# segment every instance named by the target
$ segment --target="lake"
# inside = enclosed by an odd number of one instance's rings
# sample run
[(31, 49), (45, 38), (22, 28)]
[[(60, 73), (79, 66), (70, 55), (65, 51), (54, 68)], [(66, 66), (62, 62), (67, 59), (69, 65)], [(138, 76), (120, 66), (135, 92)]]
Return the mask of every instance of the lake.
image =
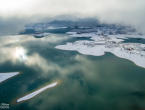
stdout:
[[(60, 30), (52, 32), (51, 30), (51, 34), (42, 38), (36, 38), (30, 34), (32, 31), (22, 33), (18, 35), (14, 35), (0, 36), (0, 73), (9, 72), (21, 72), (17, 75), (0, 83), (0, 103), (5, 103), (9, 104), (10, 110), (140, 110), (145, 109), (145, 68), (142, 68), (136, 65), (131, 61), (117, 57), (111, 53), (106, 53), (102, 56), (98, 56), (83, 55), (75, 51), (68, 51), (56, 49), (55, 46), (60, 45), (66, 44), (66, 42), (73, 42), (79, 40), (89, 40), (89, 38), (72, 38), (65, 34), (65, 29), (61, 34)], [(20, 98), (28, 94), (56, 81), (59, 83), (55, 87), (47, 89), (36, 96), (28, 100), (17, 103), (16, 101)], [(139, 40), (135, 40), (144, 43), (144, 40), (140, 39)], [(127, 41), (135, 41), (132, 38)]]

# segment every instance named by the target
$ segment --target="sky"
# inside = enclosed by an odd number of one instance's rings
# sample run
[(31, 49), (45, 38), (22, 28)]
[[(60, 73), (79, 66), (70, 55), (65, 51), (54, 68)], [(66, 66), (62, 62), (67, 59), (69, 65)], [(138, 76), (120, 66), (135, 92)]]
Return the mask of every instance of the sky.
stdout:
[(99, 20), (100, 22), (105, 23), (111, 24), (111, 23), (115, 24), (119, 24), (131, 26), (139, 31), (143, 33), (145, 33), (145, 27), (144, 23), (145, 17), (145, 0), (0, 0), (0, 29), (1, 33), (4, 32), (9, 32), (13, 31), (22, 30), (24, 26), (25, 25), (30, 23), (43, 22), (50, 21), (58, 19), (59, 20), (74, 20), (88, 18), (95, 18)]

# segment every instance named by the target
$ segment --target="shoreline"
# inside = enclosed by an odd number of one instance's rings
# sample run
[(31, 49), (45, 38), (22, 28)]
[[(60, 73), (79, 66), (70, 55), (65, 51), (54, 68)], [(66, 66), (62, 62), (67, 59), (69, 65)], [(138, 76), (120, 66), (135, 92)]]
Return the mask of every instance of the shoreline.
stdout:
[[(66, 43), (66, 45), (59, 45), (55, 47), (55, 48), (63, 50), (76, 51), (77, 51), (82, 54), (86, 55), (101, 56), (105, 54), (105, 52), (110, 52), (116, 56), (122, 58), (127, 59), (133, 62), (137, 65), (141, 67), (145, 68), (145, 51), (139, 51), (138, 47), (139, 48), (141, 48), (143, 45), (143, 48), (145, 48), (145, 44), (133, 43), (120, 43), (126, 39), (126, 38), (123, 34), (122, 36), (120, 35), (108, 35), (109, 39), (110, 40), (106, 40), (105, 41), (106, 37), (100, 36), (98, 36), (91, 33), (89, 34), (87, 32), (87, 35), (89, 35), (92, 34), (91, 38), (89, 38), (95, 41), (90, 41), (86, 40), (76, 41), (72, 43)], [(73, 35), (68, 35), (72, 37), (74, 34), (77, 37), (75, 32), (71, 34)], [(78, 36), (84, 36), (84, 34), (80, 35)], [(136, 35), (132, 35), (133, 37)], [(109, 42), (110, 44), (107, 43)], [(116, 43), (111, 43), (114, 42)], [(108, 47), (109, 46), (111, 47)], [(133, 48), (135, 49), (132, 49)]]

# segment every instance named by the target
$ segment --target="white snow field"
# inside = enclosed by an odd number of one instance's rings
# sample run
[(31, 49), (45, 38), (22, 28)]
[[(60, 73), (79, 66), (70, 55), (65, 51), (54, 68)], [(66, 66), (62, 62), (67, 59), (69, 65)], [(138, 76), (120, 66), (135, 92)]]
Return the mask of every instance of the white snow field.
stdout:
[[(82, 54), (89, 55), (97, 56), (101, 56), (105, 54), (105, 52), (110, 52), (117, 56), (121, 58), (127, 59), (132, 61), (137, 65), (141, 67), (145, 68), (145, 46), (144, 44), (134, 43), (120, 43), (123, 41), (128, 38), (135, 38), (135, 35), (108, 35), (108, 37), (100, 36), (93, 34), (95, 33), (79, 34), (79, 35), (74, 32), (71, 32), (70, 35), (72, 37), (91, 37), (92, 40), (95, 40), (93, 41), (89, 41), (85, 40), (77, 41), (72, 43), (68, 43), (65, 45), (59, 45), (54, 48), (65, 50), (77, 51)], [(145, 38), (142, 36), (136, 36), (136, 38)], [(142, 50), (138, 49), (141, 48), (142, 48)], [(109, 42), (110, 44), (108, 44)], [(109, 45), (109, 47), (107, 46)]]
[[(55, 47), (55, 48), (63, 50), (69, 50), (73, 51), (71, 50), (77, 51), (82, 54), (89, 55), (97, 56), (101, 56), (105, 54), (105, 52), (110, 52), (117, 56), (121, 58), (127, 59), (132, 61), (137, 65), (141, 67), (145, 68), (145, 56), (142, 56), (137, 53), (133, 52), (135, 53), (132, 52), (131, 54), (130, 52), (123, 49), (119, 47), (110, 48), (106, 48), (105, 45), (99, 45), (92, 47), (90, 47), (82, 44), (89, 42), (90, 42), (92, 41), (77, 41), (77, 44), (76, 45), (71, 43), (67, 43), (67, 45), (59, 45)], [(142, 54), (145, 55), (145, 52)]]
[(0, 73), (0, 83), (6, 80), (7, 79), (12, 77), (20, 73), (18, 72), (12, 72), (10, 73)]

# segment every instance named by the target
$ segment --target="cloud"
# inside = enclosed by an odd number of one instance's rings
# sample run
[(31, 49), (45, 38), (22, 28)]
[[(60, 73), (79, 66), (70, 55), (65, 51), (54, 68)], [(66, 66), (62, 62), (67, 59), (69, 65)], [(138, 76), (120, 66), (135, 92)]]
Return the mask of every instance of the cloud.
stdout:
[[(4, 0), (6, 1), (1, 1), (0, 8), (0, 16), (4, 19), (12, 19), (16, 17), (17, 18), (22, 20), (26, 24), (30, 20), (31, 22), (38, 21), (42, 21), (48, 19), (61, 19), (63, 18), (59, 16), (65, 16), (64, 19), (72, 19), (72, 15), (74, 19), (75, 18), (97, 18), (102, 22), (109, 23), (109, 24), (113, 23), (127, 25), (132, 26), (140, 31), (144, 32), (145, 31), (145, 27), (143, 24), (145, 18), (145, 14), (143, 13), (145, 10), (145, 1), (143, 0), (134, 0), (136, 1), (128, 0), (26, 0), (22, 2), (23, 1), (15, 0)], [(6, 21), (1, 19), (1, 21), (8, 22), (10, 21)]]

